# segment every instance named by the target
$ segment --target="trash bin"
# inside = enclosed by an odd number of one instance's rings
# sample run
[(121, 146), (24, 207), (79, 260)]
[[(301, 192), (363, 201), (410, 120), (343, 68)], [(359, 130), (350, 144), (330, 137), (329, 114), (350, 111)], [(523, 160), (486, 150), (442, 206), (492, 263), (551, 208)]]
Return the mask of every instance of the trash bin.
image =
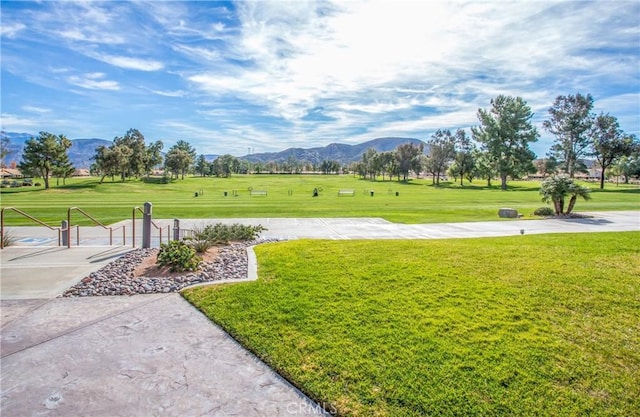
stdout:
[(370, 191), (370, 196), (373, 197), (374, 195), (374, 191)]
[(198, 197), (198, 192), (195, 192), (195, 197)]
[(227, 191), (224, 191), (224, 197), (227, 197), (228, 194)]
[(396, 191), (395, 194), (397, 196), (399, 196), (399, 192)]

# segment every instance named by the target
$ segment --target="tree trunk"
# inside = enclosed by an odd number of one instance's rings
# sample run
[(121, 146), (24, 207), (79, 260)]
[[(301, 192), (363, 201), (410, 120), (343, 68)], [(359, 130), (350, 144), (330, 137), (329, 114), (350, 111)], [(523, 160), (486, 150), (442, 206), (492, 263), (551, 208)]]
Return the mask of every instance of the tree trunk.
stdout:
[(605, 169), (606, 168), (602, 167), (600, 175), (600, 189), (602, 189), (604, 188), (605, 174)]
[(505, 175), (501, 175), (501, 190), (506, 190), (507, 188), (507, 176)]
[(570, 214), (572, 211), (576, 202), (577, 198), (577, 196), (575, 195), (570, 198), (569, 204), (567, 208), (566, 214)]

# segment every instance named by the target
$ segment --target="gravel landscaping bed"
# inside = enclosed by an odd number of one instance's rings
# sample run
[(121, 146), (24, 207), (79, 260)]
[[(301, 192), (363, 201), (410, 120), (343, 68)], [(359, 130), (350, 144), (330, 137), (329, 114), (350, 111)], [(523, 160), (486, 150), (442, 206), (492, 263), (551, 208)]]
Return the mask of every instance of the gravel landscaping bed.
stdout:
[(235, 243), (219, 248), (218, 256), (210, 262), (203, 262), (197, 272), (187, 272), (183, 274), (157, 277), (139, 276), (134, 275), (135, 268), (149, 257), (157, 255), (159, 249), (135, 249), (89, 275), (63, 293), (61, 297), (106, 296), (163, 293), (176, 292), (188, 286), (201, 283), (233, 279), (248, 279), (248, 266), (247, 247), (266, 242), (265, 240), (255, 241)]

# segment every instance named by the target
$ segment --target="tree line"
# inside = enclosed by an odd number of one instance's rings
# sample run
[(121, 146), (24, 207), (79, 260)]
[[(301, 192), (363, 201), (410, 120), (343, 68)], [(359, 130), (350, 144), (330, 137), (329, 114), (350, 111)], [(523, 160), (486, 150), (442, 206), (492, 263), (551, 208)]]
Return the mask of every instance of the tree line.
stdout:
[[(161, 167), (164, 175), (171, 179), (182, 177), (191, 172), (203, 176), (229, 177), (234, 174), (252, 173), (298, 173), (306, 170), (328, 174), (352, 171), (364, 178), (374, 179), (379, 176), (407, 180), (411, 172), (431, 174), (435, 186), (446, 175), (461, 183), (478, 178), (486, 179), (489, 187), (493, 178), (499, 178), (502, 189), (506, 189), (508, 179), (516, 179), (537, 172), (547, 175), (558, 172), (566, 173), (572, 179), (576, 173), (587, 172), (583, 159), (593, 157), (601, 170), (600, 187), (604, 187), (606, 171), (624, 176), (627, 183), (630, 177), (640, 177), (640, 144), (636, 136), (627, 134), (620, 128), (617, 118), (607, 113), (593, 114), (593, 96), (579, 94), (558, 96), (548, 111), (548, 116), (542, 127), (556, 138), (545, 158), (537, 160), (529, 145), (539, 139), (539, 133), (532, 123), (533, 113), (523, 98), (501, 95), (490, 101), (490, 107), (476, 111), (479, 125), (471, 128), (471, 136), (464, 130), (439, 129), (428, 139), (429, 153), (425, 156), (423, 146), (407, 143), (390, 152), (379, 152), (369, 148), (359, 161), (344, 167), (336, 160), (325, 160), (318, 164), (297, 160), (291, 156), (286, 162), (251, 163), (229, 155), (223, 155), (210, 162), (202, 155), (196, 156), (196, 150), (187, 142), (181, 139), (162, 156), (163, 144), (160, 140), (147, 145), (144, 136), (136, 129), (130, 129), (121, 137), (116, 137), (111, 145), (97, 147), (90, 170), (93, 175), (101, 176), (100, 183), (108, 176), (114, 181), (151, 175), (154, 169)], [(48, 189), (50, 176), (64, 179), (75, 171), (66, 153), (73, 143), (63, 135), (40, 132), (39, 136), (26, 141), (19, 169), (26, 175), (42, 177)], [(3, 138), (3, 161), (6, 154), (6, 144)]]

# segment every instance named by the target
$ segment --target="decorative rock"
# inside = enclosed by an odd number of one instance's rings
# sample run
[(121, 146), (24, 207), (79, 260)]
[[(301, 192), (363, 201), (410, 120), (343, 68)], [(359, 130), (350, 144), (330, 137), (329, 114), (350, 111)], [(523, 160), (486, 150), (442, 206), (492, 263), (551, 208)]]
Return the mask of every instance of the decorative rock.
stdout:
[(518, 214), (517, 210), (510, 208), (500, 208), (498, 214), (500, 218), (518, 218)]
[(135, 268), (148, 257), (157, 254), (158, 249), (136, 249), (129, 252), (107, 265), (83, 278), (79, 283), (65, 291), (61, 296), (69, 297), (146, 294), (176, 292), (188, 286), (200, 283), (231, 279), (248, 279), (248, 266), (247, 247), (261, 243), (273, 242), (278, 240), (261, 240), (237, 243), (220, 248), (218, 256), (211, 262), (203, 262), (200, 269), (197, 273), (189, 272), (184, 275), (173, 277), (133, 277)]

